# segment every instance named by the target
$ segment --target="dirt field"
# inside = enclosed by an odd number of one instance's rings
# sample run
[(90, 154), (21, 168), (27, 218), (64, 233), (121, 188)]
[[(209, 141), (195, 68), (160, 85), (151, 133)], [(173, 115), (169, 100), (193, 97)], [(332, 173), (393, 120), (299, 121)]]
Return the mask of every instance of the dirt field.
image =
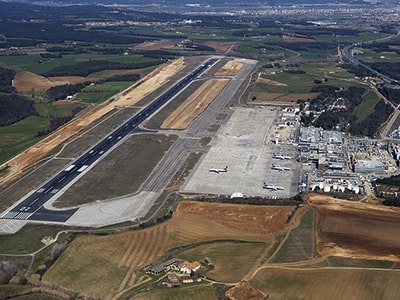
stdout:
[(221, 69), (217, 71), (215, 75), (220, 76), (232, 76), (236, 75), (243, 65), (243, 63), (232, 60), (230, 61), (228, 61)]
[(14, 157), (1, 165), (0, 170), (6, 166), (9, 167), (7, 171), (2, 173), (0, 179), (0, 187), (4, 186), (20, 177), (24, 174), (23, 169), (47, 155), (49, 152), (72, 136), (78, 133), (109, 112), (117, 106), (121, 107), (133, 105), (138, 102), (144, 97), (154, 91), (165, 83), (169, 79), (180, 71), (184, 66), (184, 60), (181, 58), (167, 65), (163, 65), (126, 90), (116, 96), (114, 96), (115, 100), (106, 102), (99, 105), (84, 115), (71, 121), (44, 139)]
[(226, 204), (185, 201), (180, 203), (178, 212), (190, 213), (196, 215), (205, 215), (209, 219), (213, 220), (218, 223), (232, 229), (241, 230), (258, 234), (269, 234), (287, 229), (289, 225), (286, 222), (287, 215), (293, 207), (273, 206), (258, 206), (246, 205)]
[(110, 300), (114, 294), (122, 293), (134, 285), (146, 280), (147, 277), (136, 271), (162, 257), (168, 249), (200, 242), (215, 240), (271, 241), (273, 232), (284, 230), (290, 225), (286, 224), (287, 213), (292, 209), (290, 207), (255, 206), (238, 205), (185, 201), (180, 203), (171, 220), (158, 226), (143, 230), (108, 236), (81, 236), (74, 241), (62, 256), (44, 276), (44, 280), (50, 282), (56, 282), (62, 286), (79, 287), (85, 294), (94, 296), (98, 294)]
[(231, 300), (244, 300), (242, 299), (251, 300), (263, 300), (268, 299), (268, 295), (265, 294), (256, 288), (251, 284), (249, 282), (243, 281), (237, 285), (233, 288), (227, 291), (226, 296)]
[(309, 204), (317, 207), (318, 249), (324, 255), (342, 256), (347, 257), (379, 260), (400, 261), (400, 241), (397, 234), (400, 230), (400, 209), (350, 201), (340, 200), (321, 195), (313, 195), (309, 197)]
[(181, 104), (177, 109), (172, 112), (160, 126), (163, 129), (186, 129), (196, 117), (202, 113), (208, 106), (219, 94), (225, 86), (229, 81), (228, 79), (209, 79), (198, 89)]
[(91, 81), (95, 81), (101, 78), (89, 78), (77, 76), (69, 76), (49, 77), (49, 78), (27, 71), (21, 71), (16, 74), (13, 80), (13, 86), (20, 92), (33, 90), (38, 91), (44, 91), (56, 85), (73, 84)]
[(279, 82), (264, 78), (260, 77), (256, 80), (256, 83), (261, 83), (274, 86), (287, 86), (287, 84)]

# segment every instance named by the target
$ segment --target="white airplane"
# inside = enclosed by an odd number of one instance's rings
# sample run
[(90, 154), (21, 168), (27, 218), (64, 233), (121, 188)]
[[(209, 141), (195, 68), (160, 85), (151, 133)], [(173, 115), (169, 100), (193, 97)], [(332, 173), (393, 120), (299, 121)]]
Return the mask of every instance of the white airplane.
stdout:
[(273, 154), (272, 158), (276, 159), (285, 160), (290, 160), (291, 158), (292, 157), (280, 154), (276, 155), (277, 154)]
[(224, 167), (226, 168), (218, 168), (220, 169), (216, 168), (213, 168), (209, 169), (209, 172), (220, 174), (219, 173), (227, 172), (228, 170), (228, 166)]
[(274, 165), (274, 163), (271, 168), (272, 170), (285, 171), (289, 171), (292, 169), (288, 167), (283, 167), (278, 165)]
[(283, 190), (285, 189), (281, 186), (277, 186), (273, 184), (267, 184), (265, 181), (263, 187), (265, 189), (269, 189), (273, 191), (282, 190)]

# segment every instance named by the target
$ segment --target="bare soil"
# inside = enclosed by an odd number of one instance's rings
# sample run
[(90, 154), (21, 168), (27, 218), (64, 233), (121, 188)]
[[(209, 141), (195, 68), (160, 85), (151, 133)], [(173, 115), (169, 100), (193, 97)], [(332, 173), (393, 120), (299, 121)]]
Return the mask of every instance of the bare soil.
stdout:
[(400, 261), (400, 241), (398, 238), (398, 233), (400, 229), (400, 209), (396, 208), (344, 200), (340, 200), (324, 195), (311, 194), (308, 199), (310, 205), (317, 207), (317, 231), (318, 249), (324, 255), (328, 255), (357, 258), (379, 260)]
[(256, 83), (261, 83), (274, 86), (287, 86), (287, 84), (276, 81), (275, 81), (268, 79), (260, 77), (256, 80)]
[(256, 234), (265, 234), (265, 235), (277, 232), (287, 229), (291, 225), (286, 223), (287, 218), (287, 214), (291, 211), (292, 207), (288, 206), (266, 206), (231, 204), (201, 202), (189, 201), (185, 201), (180, 203), (177, 209), (177, 213), (182, 213), (202, 216), (206, 216), (206, 218), (229, 228)]
[(44, 139), (15, 156), (1, 165), (0, 169), (8, 166), (7, 172), (3, 172), (0, 177), (0, 187), (4, 186), (24, 175), (24, 169), (45, 156), (53, 149), (84, 129), (116, 107), (131, 106), (138, 102), (146, 96), (153, 92), (164, 84), (172, 77), (184, 68), (184, 60), (181, 58), (169, 64), (161, 66), (138, 82), (119, 94), (113, 97), (112, 100), (103, 103), (97, 106), (85, 114), (72, 120), (68, 123)]
[(237, 61), (231, 60), (232, 61), (228, 61), (221, 69), (217, 71), (215, 75), (220, 76), (233, 76), (237, 74), (239, 70), (243, 67), (243, 63)]
[(208, 106), (219, 94), (225, 86), (229, 81), (228, 79), (211, 79), (206, 81), (203, 85), (190, 96), (174, 111), (173, 111), (161, 125), (160, 128), (165, 129), (186, 129), (196, 117), (202, 113)]
[(226, 297), (227, 297), (231, 300), (240, 300), (244, 299), (249, 300), (263, 300), (268, 299), (268, 295), (264, 294), (264, 293), (253, 286), (253, 285), (246, 281), (242, 281), (234, 287), (227, 291), (226, 293)]

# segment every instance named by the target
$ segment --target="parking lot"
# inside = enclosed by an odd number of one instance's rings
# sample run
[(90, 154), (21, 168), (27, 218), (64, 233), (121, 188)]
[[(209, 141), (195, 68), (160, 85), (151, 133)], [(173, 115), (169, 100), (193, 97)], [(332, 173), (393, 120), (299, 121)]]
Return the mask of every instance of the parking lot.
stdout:
[[(212, 143), (210, 151), (204, 156), (182, 188), (183, 192), (199, 193), (222, 194), (230, 195), (236, 192), (242, 193), (246, 196), (269, 196), (286, 197), (294, 195), (297, 191), (298, 173), (295, 158), (295, 149), (291, 145), (275, 144), (274, 132), (275, 128), (274, 121), (278, 112), (267, 107), (257, 107), (255, 108), (234, 108), (234, 113), (225, 126), (221, 127)], [(292, 157), (284, 160), (273, 158), (273, 154), (277, 153)], [(282, 190), (267, 189), (263, 187), (264, 182), (270, 185), (282, 187)], [(284, 166), (286, 170), (273, 170), (272, 165)], [(228, 165), (227, 172), (222, 170)]]

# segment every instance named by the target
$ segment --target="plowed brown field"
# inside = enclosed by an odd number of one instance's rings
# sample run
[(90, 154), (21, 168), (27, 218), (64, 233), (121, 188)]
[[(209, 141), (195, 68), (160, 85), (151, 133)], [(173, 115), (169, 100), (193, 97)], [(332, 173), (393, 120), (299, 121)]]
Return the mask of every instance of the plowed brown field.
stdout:
[(336, 199), (321, 195), (310, 195), (309, 200), (310, 204), (317, 207), (318, 248), (322, 254), (358, 258), (383, 260), (400, 261), (400, 241), (397, 236), (400, 230), (400, 209), (357, 202)]

